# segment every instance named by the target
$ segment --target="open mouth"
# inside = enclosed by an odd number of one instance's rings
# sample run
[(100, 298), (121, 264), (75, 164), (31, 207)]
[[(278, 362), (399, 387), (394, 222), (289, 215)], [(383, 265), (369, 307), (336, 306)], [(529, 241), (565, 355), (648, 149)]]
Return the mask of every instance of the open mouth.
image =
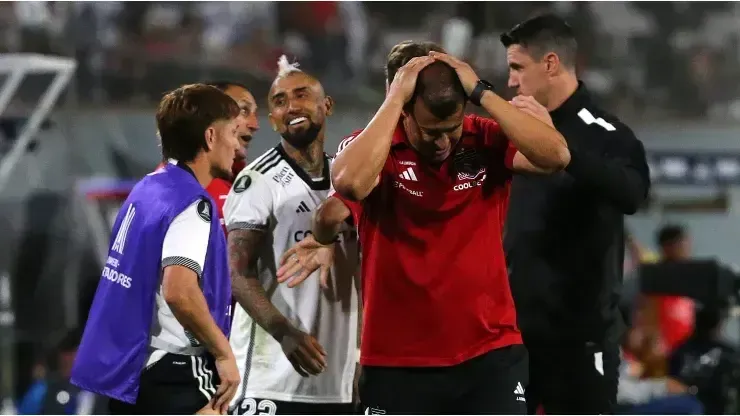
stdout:
[(288, 125), (291, 126), (295, 126), (308, 121), (308, 118), (303, 116), (299, 117), (298, 117), (289, 121)]

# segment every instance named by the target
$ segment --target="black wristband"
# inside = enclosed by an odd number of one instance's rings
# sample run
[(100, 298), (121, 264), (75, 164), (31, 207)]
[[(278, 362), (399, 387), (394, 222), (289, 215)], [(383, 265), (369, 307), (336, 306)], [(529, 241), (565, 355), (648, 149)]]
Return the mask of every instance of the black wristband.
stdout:
[(483, 93), (488, 90), (493, 91), (494, 87), (490, 82), (480, 79), (477, 82), (475, 87), (469, 96), (470, 101), (477, 106), (481, 106), (481, 101)]

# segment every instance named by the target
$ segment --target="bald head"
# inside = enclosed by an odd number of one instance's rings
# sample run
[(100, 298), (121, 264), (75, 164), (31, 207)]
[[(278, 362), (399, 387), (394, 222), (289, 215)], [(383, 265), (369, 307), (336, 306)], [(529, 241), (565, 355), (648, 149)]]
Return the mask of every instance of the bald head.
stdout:
[(300, 70), (277, 76), (272, 84), (269, 93), (268, 100), (271, 106), (274, 98), (277, 96), (284, 95), (289, 91), (298, 90), (310, 90), (319, 97), (325, 97), (325, 93), (322, 85), (316, 78)]

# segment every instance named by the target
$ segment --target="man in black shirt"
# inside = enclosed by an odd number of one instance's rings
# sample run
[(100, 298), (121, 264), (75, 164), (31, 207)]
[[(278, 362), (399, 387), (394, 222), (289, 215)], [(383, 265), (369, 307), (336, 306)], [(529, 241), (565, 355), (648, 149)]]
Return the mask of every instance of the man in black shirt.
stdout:
[(575, 70), (577, 43), (572, 30), (564, 21), (552, 14), (528, 19), (501, 36), (510, 69), (509, 86), (518, 90), (512, 104), (556, 128), (566, 139), (572, 159), (565, 171), (551, 175), (517, 175), (513, 180), (504, 240), (511, 283), (520, 327), (530, 354), (530, 381), (526, 397), (531, 413), (542, 405), (546, 414), (610, 414), (616, 402), (619, 359), (618, 341), (623, 325), (618, 307), (622, 277), (624, 250), (623, 216), (635, 213), (647, 196), (650, 183), (643, 145), (626, 125), (593, 103), (583, 83), (578, 81)]

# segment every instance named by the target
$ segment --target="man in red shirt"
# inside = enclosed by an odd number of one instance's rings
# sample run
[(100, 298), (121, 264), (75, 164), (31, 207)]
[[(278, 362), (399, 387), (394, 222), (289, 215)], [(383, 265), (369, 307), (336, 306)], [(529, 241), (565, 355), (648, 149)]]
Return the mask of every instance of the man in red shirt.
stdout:
[[(656, 301), (657, 313), (657, 323), (659, 327), (661, 353), (668, 356), (691, 336), (694, 330), (695, 307), (693, 299), (688, 297), (668, 295), (657, 295), (652, 297)], [(662, 263), (686, 261), (691, 258), (691, 243), (686, 231), (682, 226), (670, 224), (661, 228), (657, 234), (656, 242), (660, 249)]]
[[(546, 173), (562, 170), (569, 162), (569, 153), (563, 137), (551, 127), (514, 107), (491, 91), (489, 83), (480, 80), (468, 65), (443, 53), (440, 47), (431, 43), (403, 42), (392, 49), (387, 64), (389, 86), (385, 102), (365, 129), (343, 140), (332, 168), (332, 181), (337, 193), (333, 197), (344, 202), (359, 230), (362, 253), (364, 319), (362, 331), (360, 397), (365, 413), (485, 413), (526, 414), (524, 387), (527, 383), (527, 355), (517, 326), (502, 246), (502, 224), (507, 205), (512, 170)], [(313, 251), (314, 257), (303, 255), (312, 248), (307, 245), (288, 253), (280, 273), (282, 282), (301, 270), (325, 261), (325, 252)], [(463, 113), (467, 99), (485, 109), (496, 121)], [(326, 232), (314, 228), (318, 243), (328, 243)], [(303, 276), (303, 272), (289, 283), (294, 286)], [(332, 209), (317, 211), (318, 223), (323, 213)]]
[[(259, 130), (259, 122), (257, 116), (257, 104), (255, 99), (246, 86), (235, 82), (225, 81), (212, 82), (208, 84), (221, 90), (237, 102), (241, 111), (240, 129), (239, 140), (242, 146), (235, 157), (232, 169), (234, 177), (246, 166), (247, 150), (255, 132)], [(206, 189), (217, 204), (220, 220), (222, 225), (224, 224), (223, 213), (223, 205), (232, 185), (233, 176), (231, 179), (221, 178), (215, 178)], [(158, 168), (164, 165), (162, 162)]]

